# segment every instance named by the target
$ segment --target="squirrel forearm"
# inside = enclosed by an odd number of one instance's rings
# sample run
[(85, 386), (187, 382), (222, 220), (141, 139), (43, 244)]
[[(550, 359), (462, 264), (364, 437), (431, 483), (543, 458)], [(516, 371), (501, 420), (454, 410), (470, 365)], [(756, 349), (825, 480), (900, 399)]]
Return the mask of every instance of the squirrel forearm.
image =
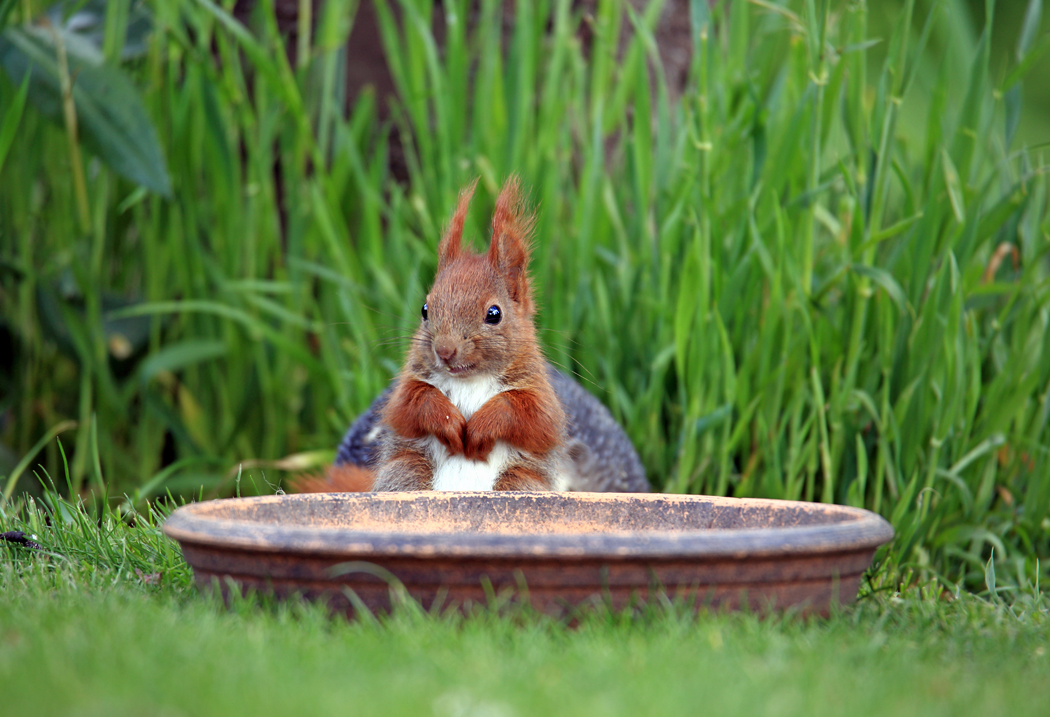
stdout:
[(561, 430), (563, 420), (557, 398), (553, 396), (543, 397), (531, 390), (513, 390), (499, 393), (487, 402), (467, 421), (464, 451), (467, 458), (484, 460), (498, 439), (515, 447), (536, 455), (543, 454), (557, 446), (562, 440)]
[(465, 421), (460, 411), (436, 387), (417, 379), (408, 379), (401, 382), (384, 410), (384, 421), (397, 433), (407, 438), (422, 438), (432, 435), (445, 445), (451, 454), (463, 454), (463, 441)]

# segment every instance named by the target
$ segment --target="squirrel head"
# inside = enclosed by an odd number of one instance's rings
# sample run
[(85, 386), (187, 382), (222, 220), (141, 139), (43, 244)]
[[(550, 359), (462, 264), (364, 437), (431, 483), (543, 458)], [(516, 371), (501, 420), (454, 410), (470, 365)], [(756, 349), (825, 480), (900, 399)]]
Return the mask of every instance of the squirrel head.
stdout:
[(512, 176), (507, 181), (498, 196), (492, 221), (492, 237), (487, 253), (478, 254), (463, 245), (462, 232), (476, 180), (461, 192), (456, 210), (438, 247), (438, 266), (434, 284), (424, 304), (418, 346), (424, 352), (426, 361), (442, 372), (460, 377), (503, 371), (519, 357), (535, 354), (535, 330), (532, 322), (535, 309), (528, 269), (533, 218), (524, 208), (517, 178)]

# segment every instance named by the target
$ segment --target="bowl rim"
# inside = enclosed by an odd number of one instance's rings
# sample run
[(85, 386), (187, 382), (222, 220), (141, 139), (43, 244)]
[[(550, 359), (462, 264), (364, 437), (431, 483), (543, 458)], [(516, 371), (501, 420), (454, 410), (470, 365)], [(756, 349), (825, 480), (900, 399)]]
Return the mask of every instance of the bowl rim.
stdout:
[[(815, 555), (873, 550), (894, 538), (894, 530), (884, 518), (864, 509), (838, 505), (785, 500), (666, 494), (464, 492), (401, 492), (393, 493), (315, 493), (225, 499), (187, 504), (176, 509), (163, 524), (163, 532), (183, 545), (210, 549), (352, 558), (367, 556), (425, 558), (546, 560), (552, 558), (571, 560), (688, 560)], [(252, 503), (327, 503), (331, 502), (432, 500), (441, 501), (548, 499), (552, 497), (580, 502), (707, 503), (728, 508), (757, 508), (816, 511), (832, 514), (837, 520), (824, 524), (788, 527), (659, 531), (614, 531), (570, 533), (499, 533), (381, 530), (275, 523), (214, 517), (214, 512)]]

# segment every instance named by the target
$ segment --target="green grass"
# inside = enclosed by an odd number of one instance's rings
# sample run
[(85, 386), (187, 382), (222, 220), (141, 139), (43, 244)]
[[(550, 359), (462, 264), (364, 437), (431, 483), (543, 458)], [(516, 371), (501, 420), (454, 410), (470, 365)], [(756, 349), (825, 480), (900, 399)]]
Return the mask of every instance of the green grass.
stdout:
[[(66, 131), (27, 107), (3, 165), (0, 186), (0, 315), (20, 348), (4, 396), (5, 490), (33, 490), (39, 477), (69, 474), (71, 492), (90, 497), (128, 495), (135, 506), (157, 495), (231, 494), (242, 463), (259, 489), (329, 457), (342, 430), (394, 375), (435, 265), (435, 242), (461, 185), (481, 177), (469, 232), (479, 238), (494, 194), (507, 173), (520, 173), (540, 211), (534, 262), (545, 347), (552, 360), (579, 373), (625, 425), (657, 489), (840, 502), (868, 507), (890, 518), (899, 535), (888, 557), (897, 571), (981, 591), (990, 557), (1007, 589), (1022, 592), (1046, 575), (1050, 544), (1050, 361), (1047, 186), (1042, 138), (1016, 134), (1021, 85), (1048, 45), (1034, 19), (993, 66), (988, 26), (975, 45), (960, 27), (961, 2), (903, 3), (891, 31), (874, 36), (865, 2), (725, 2), (693, 15), (696, 49), (685, 93), (673, 101), (654, 62), (653, 9), (639, 16), (610, 0), (585, 19), (565, 1), (521, 3), (505, 39), (496, 0), (482, 1), (476, 25), (466, 27), (466, 3), (398, 2), (377, 4), (399, 96), (391, 122), (405, 140), (409, 182), (396, 185), (386, 170), (389, 135), (367, 94), (344, 119), (340, 91), (341, 50), (355, 3), (327, 2), (312, 40), (287, 59), (266, 1), (248, 32), (208, 0), (152, 4), (154, 26), (142, 55), (123, 64), (142, 94), (167, 161), (172, 195), (153, 194), (117, 175), (95, 157), (72, 154)], [(428, 30), (431, 13), (445, 11), (448, 28), (442, 52)], [(67, 419), (77, 426), (36, 453), (32, 446)], [(106, 22), (118, 39), (127, 3), (114, 1)], [(0, 78), (0, 107), (14, 107), (19, 87)], [(590, 62), (576, 37), (582, 22), (592, 31)], [(26, 20), (37, 3), (20, 3), (8, 21)], [(16, 487), (14, 467), (21, 457), (30, 463)], [(71, 177), (88, 177), (83, 194)]]
[[(77, 594), (72, 589), (27, 596), (15, 607), (0, 608), (3, 641), (0, 679), (12, 714), (172, 714), (288, 713), (389, 715), (524, 714), (673, 714), (708, 708), (725, 714), (876, 715), (1044, 714), (1050, 702), (1046, 678), (1046, 625), (1002, 628), (983, 608), (947, 607), (938, 620), (915, 614), (917, 608), (864, 610), (824, 624), (764, 623), (754, 618), (724, 617), (691, 622), (667, 617), (639, 627), (602, 621), (571, 630), (540, 624), (521, 626), (484, 618), (454, 622), (396, 619), (378, 630), (344, 623), (330, 625), (314, 610), (279, 610), (272, 614), (225, 612), (214, 604), (147, 597), (138, 589)], [(879, 630), (869, 625), (885, 615)]]
[(229, 606), (192, 588), (188, 567), (147, 516), (139, 515), (133, 528), (112, 513), (92, 517), (50, 495), (52, 511), (31, 507), (17, 518), (0, 513), (0, 530), (31, 530), (43, 549), (0, 548), (0, 686), (6, 715), (254, 714), (497, 715), (544, 714), (677, 714), (703, 709), (728, 714), (1024, 714), (1042, 715), (1050, 705), (1047, 674), (1050, 615), (1045, 596), (1034, 590), (1005, 602), (962, 593), (950, 599), (933, 585), (896, 594), (885, 590), (867, 591), (858, 604), (824, 620), (785, 616), (687, 614), (663, 607), (623, 616), (599, 609), (583, 613), (577, 626), (521, 611), (480, 609), (466, 617), (451, 613), (435, 617), (407, 608), (378, 621), (330, 619), (319, 607), (297, 604), (276, 605), (255, 596), (236, 600)]

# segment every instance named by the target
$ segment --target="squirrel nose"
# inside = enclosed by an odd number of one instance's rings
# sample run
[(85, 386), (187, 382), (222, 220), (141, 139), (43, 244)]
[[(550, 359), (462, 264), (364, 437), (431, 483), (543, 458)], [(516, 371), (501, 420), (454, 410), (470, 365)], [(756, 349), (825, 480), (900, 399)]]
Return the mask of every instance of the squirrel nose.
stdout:
[(451, 365), (451, 364), (457, 353), (457, 348), (453, 345), (440, 342), (435, 344), (434, 350), (438, 358), (447, 365)]

